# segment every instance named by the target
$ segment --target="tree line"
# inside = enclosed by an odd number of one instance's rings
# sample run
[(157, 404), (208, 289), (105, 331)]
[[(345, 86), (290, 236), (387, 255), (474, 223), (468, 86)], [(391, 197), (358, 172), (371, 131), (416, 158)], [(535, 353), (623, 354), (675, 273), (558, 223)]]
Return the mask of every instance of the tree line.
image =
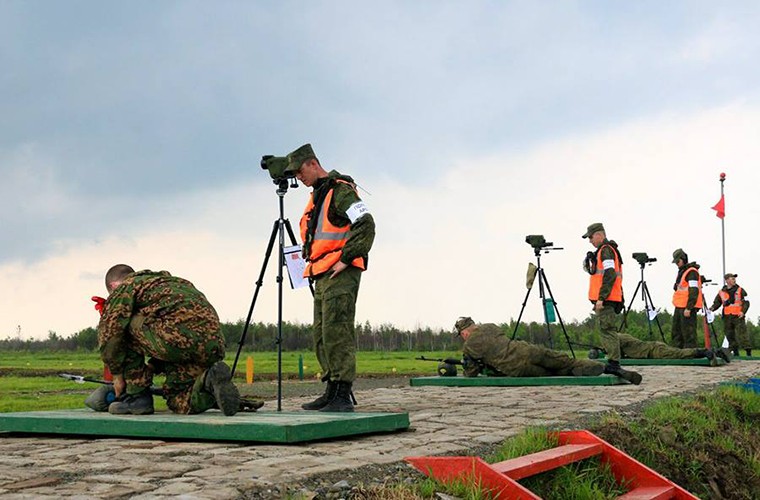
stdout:
[[(389, 323), (374, 325), (368, 322), (356, 325), (357, 351), (447, 351), (458, 350), (461, 345), (452, 330), (420, 327), (411, 330), (399, 328)], [(67, 337), (61, 336), (51, 330), (47, 338), (38, 340), (14, 338), (9, 337), (0, 341), (0, 351), (96, 351), (98, 346), (96, 328), (88, 327)], [(662, 329), (666, 341), (670, 340), (672, 316), (668, 311), (660, 312), (656, 320), (648, 324), (646, 316), (642, 311), (632, 311), (627, 315), (625, 332), (643, 340), (662, 340), (657, 322)], [(544, 322), (521, 322), (516, 337), (533, 343), (564, 350), (568, 349), (567, 340), (559, 323), (551, 323), (548, 329)], [(272, 323), (255, 322), (250, 324), (243, 345), (243, 351), (272, 351), (277, 349), (278, 326)], [(312, 350), (311, 324), (282, 322), (282, 347), (284, 351)], [(565, 330), (570, 341), (579, 345), (600, 346), (599, 334), (595, 327), (593, 315), (584, 320), (564, 323)], [(241, 342), (245, 321), (223, 322), (221, 326), (228, 350), (237, 349)], [(752, 345), (760, 350), (760, 326), (748, 320), (747, 325)], [(511, 336), (515, 329), (516, 321), (499, 324), (507, 336)], [(722, 340), (722, 326), (719, 318), (712, 324)], [(703, 345), (702, 322), (698, 323), (698, 344)]]

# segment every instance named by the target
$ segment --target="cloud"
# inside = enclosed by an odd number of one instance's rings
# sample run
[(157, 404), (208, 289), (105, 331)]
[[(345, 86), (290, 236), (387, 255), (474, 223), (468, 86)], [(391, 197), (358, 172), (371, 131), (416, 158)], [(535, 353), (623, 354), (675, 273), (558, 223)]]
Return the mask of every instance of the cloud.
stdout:
[[(748, 229), (760, 214), (754, 191), (760, 176), (749, 162), (759, 156), (760, 106), (743, 100), (729, 105), (687, 113), (665, 113), (593, 133), (581, 133), (517, 151), (508, 148), (494, 154), (453, 158), (422, 186), (411, 185), (389, 175), (367, 182), (349, 168), (345, 169), (373, 194), (364, 196), (377, 221), (377, 238), (362, 282), (356, 320), (412, 327), (418, 324), (448, 329), (459, 314), (468, 314), (480, 321), (506, 321), (517, 316), (525, 296), (524, 279), (526, 264), (536, 261), (531, 248), (523, 242), (526, 234), (542, 234), (564, 249), (541, 257), (563, 320), (585, 318), (590, 309), (586, 297), (588, 279), (581, 269), (582, 258), (591, 247), (580, 236), (590, 222), (603, 221), (611, 238), (619, 242), (625, 262), (625, 292), (631, 295), (641, 273), (630, 255), (643, 250), (659, 260), (645, 272), (655, 305), (669, 309), (675, 270), (668, 257), (679, 246), (701, 263), (704, 274), (718, 282), (721, 274), (720, 224), (710, 207), (719, 199), (718, 173), (726, 171), (728, 270), (738, 273), (751, 294), (760, 277), (753, 264), (756, 236)], [(0, 265), (0, 336), (13, 335), (20, 324), (24, 335), (44, 336), (49, 329), (65, 335), (97, 322), (88, 297), (103, 292), (102, 275), (111, 264), (125, 262), (141, 268), (164, 269), (193, 281), (209, 298), (224, 320), (233, 321), (246, 316), (278, 207), (273, 185), (250, 182), (167, 197), (153, 206), (157, 212), (88, 239), (56, 240), (56, 255), (35, 263), (12, 262)], [(253, 319), (259, 321), (276, 321), (276, 267), (273, 254)], [(311, 300), (306, 290), (285, 291), (285, 320), (310, 322)], [(309, 190), (302, 188), (291, 190), (285, 198), (286, 215), (296, 227)], [(526, 306), (526, 320), (542, 319), (536, 289)], [(717, 289), (707, 291), (710, 300)]]

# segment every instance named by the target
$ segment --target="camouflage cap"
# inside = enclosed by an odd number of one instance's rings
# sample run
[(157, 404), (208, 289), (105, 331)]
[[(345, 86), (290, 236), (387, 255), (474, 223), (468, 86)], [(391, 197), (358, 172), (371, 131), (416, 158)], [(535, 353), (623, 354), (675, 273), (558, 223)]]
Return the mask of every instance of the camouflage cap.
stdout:
[(305, 144), (287, 155), (288, 161), (288, 165), (285, 170), (285, 172), (296, 172), (299, 170), (303, 163), (311, 159), (317, 159), (317, 158), (312, 148), (311, 144)]
[(738, 275), (733, 273), (727, 273), (724, 275), (724, 279), (733, 278), (731, 277), (735, 278), (739, 276)]
[(685, 262), (687, 259), (687, 255), (686, 253), (683, 249), (679, 248), (673, 252), (672, 256), (673, 258), (672, 263), (677, 263), (679, 259), (683, 259)]
[(467, 317), (461, 316), (463, 317), (459, 317), (454, 326), (455, 334), (460, 335), (463, 330), (475, 324), (475, 323), (471, 317)]
[(582, 237), (583, 238), (589, 238), (595, 233), (599, 231), (605, 231), (604, 227), (602, 223), (592, 223), (587, 227), (587, 231), (586, 232)]

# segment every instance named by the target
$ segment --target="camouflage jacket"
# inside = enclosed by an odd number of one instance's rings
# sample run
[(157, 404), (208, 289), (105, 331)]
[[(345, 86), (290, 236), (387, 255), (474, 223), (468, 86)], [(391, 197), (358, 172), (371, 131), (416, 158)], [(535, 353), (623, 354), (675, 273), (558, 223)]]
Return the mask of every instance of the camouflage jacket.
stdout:
[[(742, 313), (746, 315), (750, 305), (748, 300), (746, 298), (747, 294), (746, 290), (742, 287), (741, 299), (742, 301)], [(733, 302), (735, 295), (739, 288), (739, 285), (736, 285), (730, 289), (725, 286), (721, 290), (729, 294), (729, 304)], [(720, 293), (718, 293), (715, 298), (711, 307), (710, 308), (713, 312), (720, 308), (724, 305)]]
[[(368, 213), (359, 218), (352, 224), (346, 213), (353, 204), (361, 200), (353, 186), (353, 180), (350, 176), (342, 175), (333, 169), (326, 177), (318, 180), (314, 186), (314, 197), (315, 203), (324, 199), (329, 189), (334, 188), (331, 204), (328, 208), (328, 218), (333, 225), (340, 227), (351, 226), (346, 243), (342, 251), (341, 261), (346, 264), (350, 264), (356, 257), (363, 257), (367, 258), (375, 237), (375, 223), (372, 215)], [(343, 180), (351, 184), (334, 182), (338, 179)], [(319, 207), (315, 207), (315, 211), (319, 213)]]
[(495, 367), (501, 362), (509, 363), (514, 351), (513, 347), (516, 342), (507, 337), (498, 325), (490, 323), (477, 324), (476, 327), (464, 343), (463, 350), (463, 357), (472, 361), (463, 366), (465, 375), (471, 377), (476, 376), (485, 369), (497, 374), (500, 372)]
[[(691, 262), (679, 268), (676, 280), (672, 289), (677, 290), (678, 286), (683, 278), (687, 281), (699, 281), (699, 271), (700, 265), (695, 262)], [(688, 292), (688, 299), (686, 309), (694, 309), (696, 305), (701, 289), (694, 287), (689, 287)], [(691, 270), (684, 278), (683, 273), (690, 268), (694, 268), (698, 271)]]
[(181, 278), (172, 276), (166, 271), (155, 272), (148, 270), (142, 270), (128, 275), (120, 286), (109, 295), (98, 326), (98, 341), (101, 358), (112, 373), (117, 374), (123, 372), (126, 350), (136, 347), (130, 344), (130, 323), (135, 317), (142, 316), (146, 325), (156, 321), (166, 320), (174, 324), (182, 322), (183, 317), (207, 316), (210, 328), (218, 330), (219, 326), (217, 313), (203, 294), (194, 287), (192, 283)]

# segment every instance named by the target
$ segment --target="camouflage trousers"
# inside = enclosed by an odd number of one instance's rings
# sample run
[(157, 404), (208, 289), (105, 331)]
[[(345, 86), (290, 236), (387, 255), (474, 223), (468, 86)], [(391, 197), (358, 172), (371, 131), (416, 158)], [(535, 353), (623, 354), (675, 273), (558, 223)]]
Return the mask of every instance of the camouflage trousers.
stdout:
[(356, 377), (356, 357), (355, 306), (358, 294), (362, 270), (351, 265), (333, 278), (330, 278), (330, 271), (315, 279), (313, 337), (315, 351), (324, 377), (332, 381), (353, 382)]
[(697, 309), (692, 310), (689, 318), (684, 316), (684, 308), (675, 308), (673, 316), (671, 335), (671, 340), (674, 347), (681, 348), (693, 348), (697, 346)]
[(584, 376), (601, 374), (603, 367), (601, 363), (584, 359), (575, 359), (562, 352), (535, 345), (527, 342), (519, 341), (511, 341), (508, 356), (500, 359), (489, 360), (494, 369), (505, 376), (518, 377), (565, 376)]
[(724, 333), (728, 340), (730, 349), (735, 351), (739, 349), (751, 349), (749, 337), (746, 325), (746, 321), (744, 317), (739, 317), (736, 315), (728, 315), (724, 314), (723, 319)]
[(623, 357), (634, 359), (691, 359), (700, 357), (698, 349), (694, 348), (682, 349), (669, 346), (663, 342), (651, 341), (642, 341), (630, 335), (624, 334), (619, 334), (619, 342), (621, 351)]
[(613, 305), (605, 304), (601, 310), (596, 313), (596, 319), (597, 327), (600, 333), (601, 345), (606, 352), (607, 359), (611, 361), (619, 361), (621, 356), (621, 348), (618, 336), (617, 323), (617, 314)]
[[(215, 405), (214, 396), (203, 389), (205, 373), (210, 366), (224, 358), (225, 345), (218, 321), (211, 318), (202, 318), (180, 322), (159, 319), (146, 323), (143, 317), (138, 315), (132, 318), (123, 374), (127, 385), (127, 393), (137, 393), (152, 385), (154, 374), (164, 372), (166, 377), (163, 389), (167, 405), (173, 412), (183, 414), (192, 414), (206, 411)], [(145, 361), (146, 356), (151, 358), (147, 365)]]

